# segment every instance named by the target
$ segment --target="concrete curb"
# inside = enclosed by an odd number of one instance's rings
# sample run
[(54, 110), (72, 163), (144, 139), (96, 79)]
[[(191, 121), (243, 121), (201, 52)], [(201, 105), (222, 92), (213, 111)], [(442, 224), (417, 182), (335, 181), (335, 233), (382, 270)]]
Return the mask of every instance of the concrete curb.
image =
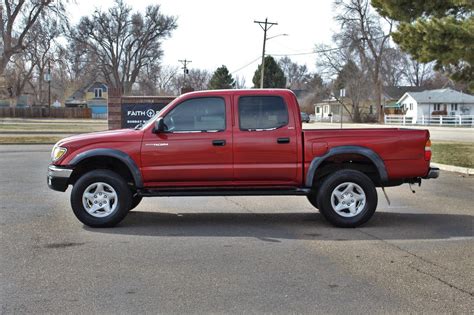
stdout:
[(474, 169), (472, 168), (468, 168), (456, 166), (442, 164), (436, 163), (431, 163), (432, 166), (440, 168), (440, 170), (460, 173), (468, 175), (474, 175)]

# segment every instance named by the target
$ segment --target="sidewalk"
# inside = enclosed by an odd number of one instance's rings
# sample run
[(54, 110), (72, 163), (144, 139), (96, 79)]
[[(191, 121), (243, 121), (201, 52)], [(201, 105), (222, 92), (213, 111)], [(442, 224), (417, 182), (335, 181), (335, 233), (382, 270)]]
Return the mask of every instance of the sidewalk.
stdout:
[(432, 162), (431, 165), (435, 167), (437, 167), (441, 170), (446, 171), (460, 173), (466, 175), (474, 175), (474, 169), (472, 168), (468, 168), (450, 165), (448, 165), (437, 163)]

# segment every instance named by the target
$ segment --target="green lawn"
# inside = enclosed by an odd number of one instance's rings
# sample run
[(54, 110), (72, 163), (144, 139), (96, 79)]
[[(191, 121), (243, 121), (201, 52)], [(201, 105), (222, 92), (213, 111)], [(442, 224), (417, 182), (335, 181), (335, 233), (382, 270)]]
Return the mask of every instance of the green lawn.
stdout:
[(442, 142), (434, 142), (432, 145), (432, 161), (438, 163), (458, 166), (470, 168), (474, 168), (474, 143), (464, 143)]

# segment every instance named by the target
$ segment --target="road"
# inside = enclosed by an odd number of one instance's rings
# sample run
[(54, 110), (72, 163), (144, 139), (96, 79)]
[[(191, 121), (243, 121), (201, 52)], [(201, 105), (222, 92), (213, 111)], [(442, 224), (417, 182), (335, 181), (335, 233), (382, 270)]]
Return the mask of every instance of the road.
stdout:
[(379, 191), (379, 210), (369, 223), (358, 229), (340, 229), (329, 226), (303, 197), (162, 198), (146, 200), (117, 227), (110, 229), (92, 229), (85, 227), (76, 220), (69, 206), (69, 193), (54, 192), (47, 188), (45, 176), (50, 146), (13, 146), (0, 146), (0, 295), (1, 313), (97, 313), (105, 314), (138, 313), (319, 313), (472, 313), (474, 309), (474, 258), (473, 226), (474, 178), (444, 172), (439, 179), (424, 182), (414, 195), (404, 186), (388, 189), (392, 204), (388, 205)]

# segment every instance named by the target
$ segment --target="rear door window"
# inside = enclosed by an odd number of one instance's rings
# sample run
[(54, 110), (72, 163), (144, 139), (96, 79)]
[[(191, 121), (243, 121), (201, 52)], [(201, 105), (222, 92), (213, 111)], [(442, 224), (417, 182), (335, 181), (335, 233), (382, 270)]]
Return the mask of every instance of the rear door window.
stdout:
[(289, 121), (288, 109), (284, 101), (281, 97), (273, 96), (249, 96), (247, 97), (240, 97), (238, 105), (240, 130), (247, 131), (252, 131), (273, 130), (287, 125)]

